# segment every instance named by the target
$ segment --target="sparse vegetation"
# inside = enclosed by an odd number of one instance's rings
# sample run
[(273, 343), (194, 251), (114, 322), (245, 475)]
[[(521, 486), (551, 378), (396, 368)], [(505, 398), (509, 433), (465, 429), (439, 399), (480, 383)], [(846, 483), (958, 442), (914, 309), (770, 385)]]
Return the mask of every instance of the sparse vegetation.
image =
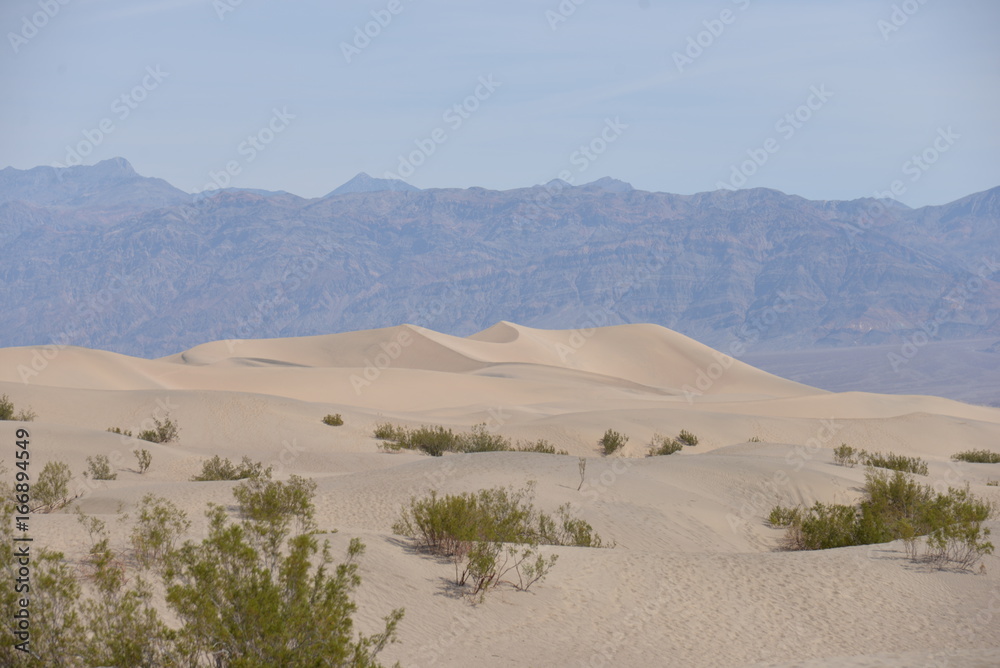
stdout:
[(60, 461), (51, 461), (46, 463), (39, 475), (37, 481), (31, 488), (33, 500), (38, 504), (32, 508), (32, 512), (50, 512), (64, 506), (70, 501), (69, 494), (69, 484), (72, 478), (71, 470), (68, 465)]
[[(770, 525), (787, 527), (783, 545), (788, 550), (810, 550), (879, 543), (903, 539), (910, 558), (927, 560), (941, 568), (950, 563), (967, 570), (984, 555), (992, 553), (995, 546), (988, 540), (990, 530), (981, 526), (995, 511), (993, 505), (972, 495), (968, 489), (949, 488), (947, 493), (935, 492), (931, 486), (919, 483), (904, 471), (885, 472), (870, 469), (866, 473), (865, 498), (858, 506), (816, 503), (808, 509), (775, 507), (768, 518)], [(926, 552), (920, 557), (917, 540), (925, 536)]]
[(988, 486), (1000, 486), (1000, 481), (996, 480), (990, 480), (985, 484)]
[(698, 437), (691, 433), (687, 431), (682, 429), (676, 439), (676, 441), (686, 446), (696, 446), (699, 441)]
[(747, 440), (749, 441), (747, 442), (752, 442), (754, 443), (761, 442), (761, 439), (757, 436), (756, 435)]
[(119, 427), (109, 427), (106, 431), (110, 433), (121, 435), (127, 437), (132, 437), (134, 433), (130, 430), (124, 430)]
[(336, 414), (329, 414), (324, 417), (322, 421), (325, 424), (331, 426), (342, 426), (344, 423), (343, 417), (338, 413)]
[(682, 450), (683, 446), (678, 440), (658, 434), (653, 435), (649, 448), (648, 456), (660, 456), (673, 454)]
[(1000, 453), (983, 449), (981, 450), (972, 450), (960, 452), (952, 456), (952, 460), (974, 463), (1000, 463)]
[(136, 559), (145, 569), (157, 564), (164, 565), (174, 551), (177, 541), (189, 529), (191, 524), (185, 513), (169, 500), (148, 493), (141, 501), (138, 508), (138, 520), (131, 533), (130, 540)]
[(604, 455), (609, 456), (622, 449), (630, 438), (612, 429), (608, 429), (598, 442)]
[(471, 585), (470, 596), (482, 598), (487, 592), (503, 583), (524, 591), (545, 577), (556, 561), (556, 555), (546, 557), (538, 551), (541, 544), (601, 547), (605, 544), (588, 523), (571, 515), (568, 505), (561, 506), (556, 518), (536, 510), (533, 501), (533, 483), (519, 490), (503, 487), (440, 497), (433, 491), (423, 499), (413, 498), (393, 527), (394, 532), (409, 538), (431, 553), (449, 557), (454, 565), (456, 586)]
[(161, 444), (169, 443), (178, 439), (179, 435), (179, 428), (168, 415), (162, 422), (157, 418), (153, 417), (154, 428), (149, 430), (144, 430), (139, 433), (138, 439)]
[(144, 449), (134, 449), (131, 453), (136, 457), (138, 469), (138, 473), (142, 474), (146, 472), (151, 464), (152, 456), (148, 450)]
[(928, 474), (927, 462), (918, 457), (909, 457), (892, 453), (869, 453), (864, 450), (856, 449), (843, 443), (833, 450), (834, 462), (839, 465), (853, 468), (859, 464), (892, 470), (924, 475)]
[(243, 457), (241, 463), (237, 465), (227, 458), (223, 460), (218, 454), (203, 462), (201, 474), (191, 477), (191, 481), (231, 481), (249, 479), (270, 478), (273, 470), (270, 466), (265, 469), (261, 462), (254, 462), (247, 456)]
[(15, 407), (13, 402), (6, 393), (0, 397), (0, 421), (21, 421), (30, 422), (37, 418), (37, 414), (30, 409), (22, 409), (19, 411), (15, 411)]
[(564, 450), (558, 450), (542, 438), (533, 442), (519, 442), (515, 446), (510, 438), (488, 431), (486, 424), (477, 424), (468, 432), (456, 432), (442, 426), (424, 426), (409, 428), (383, 423), (376, 426), (374, 436), (382, 441), (379, 447), (385, 451), (420, 450), (432, 456), (441, 456), (446, 452), (471, 453), (506, 451), (531, 452), (550, 454), (569, 454)]
[(84, 474), (85, 477), (89, 477), (94, 480), (113, 480), (117, 479), (117, 474), (112, 467), (108, 456), (104, 455), (98, 455), (94, 457), (87, 457), (87, 470)]

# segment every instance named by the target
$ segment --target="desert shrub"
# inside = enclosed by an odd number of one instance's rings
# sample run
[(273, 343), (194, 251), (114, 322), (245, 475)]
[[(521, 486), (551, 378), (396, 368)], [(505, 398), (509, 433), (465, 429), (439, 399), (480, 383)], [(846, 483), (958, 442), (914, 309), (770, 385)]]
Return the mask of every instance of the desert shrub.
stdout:
[(673, 454), (682, 450), (683, 446), (678, 440), (658, 434), (654, 434), (649, 447), (648, 456), (660, 456)]
[(774, 527), (787, 527), (801, 522), (801, 508), (790, 508), (779, 506), (775, 506), (772, 510), (768, 518), (768, 523)]
[(460, 586), (471, 585), (471, 596), (483, 596), (491, 589), (504, 582), (524, 591), (544, 577), (555, 563), (556, 555), (546, 558), (537, 550), (540, 544), (603, 546), (603, 541), (587, 522), (571, 516), (568, 505), (560, 507), (557, 520), (535, 509), (533, 502), (533, 483), (518, 490), (501, 487), (456, 495), (438, 496), (435, 490), (423, 499), (413, 498), (393, 527), (394, 532), (412, 539), (423, 548), (435, 554), (450, 557), (455, 567), (455, 583)]
[(696, 446), (699, 441), (698, 437), (691, 433), (687, 431), (682, 429), (676, 439), (679, 442), (683, 445), (690, 446)]
[(37, 414), (30, 409), (22, 409), (16, 412), (14, 404), (7, 394), (0, 396), (0, 421), (32, 421), (37, 418)]
[(511, 440), (501, 435), (489, 432), (485, 424), (478, 424), (473, 427), (471, 432), (462, 433), (457, 436), (455, 449), (460, 452), (472, 453), (483, 452), (506, 451), (512, 450)]
[(33, 511), (49, 512), (65, 505), (69, 502), (69, 484), (72, 478), (71, 470), (68, 465), (60, 461), (51, 461), (46, 463), (39, 475), (37, 481), (31, 489), (33, 498), (38, 505), (34, 507)]
[(144, 449), (136, 449), (132, 451), (134, 456), (136, 457), (139, 475), (146, 472), (151, 464), (152, 456), (148, 450)]
[(112, 433), (128, 437), (132, 437), (133, 435), (132, 431), (128, 430), (124, 430), (119, 427), (110, 427), (105, 431)]
[(344, 423), (343, 417), (338, 413), (336, 414), (329, 414), (324, 417), (322, 421), (325, 424), (331, 426), (342, 426)]
[(898, 471), (924, 475), (928, 474), (927, 462), (918, 457), (909, 457), (892, 453), (883, 454), (881, 453), (873, 453), (866, 456), (863, 461), (866, 465), (870, 466)]
[(990, 480), (985, 484), (988, 486), (1000, 486), (1000, 481), (996, 480)]
[(216, 455), (202, 463), (202, 473), (191, 478), (192, 481), (228, 481), (263, 478), (270, 479), (274, 467), (265, 468), (261, 462), (254, 462), (247, 456), (243, 456), (241, 463), (237, 465), (227, 458), (223, 459)]
[(183, 533), (189, 529), (191, 524), (185, 513), (169, 500), (147, 493), (138, 506), (138, 518), (129, 538), (137, 560), (145, 569), (155, 564), (164, 564), (173, 552), (177, 541)]
[(568, 451), (562, 449), (558, 449), (547, 441), (543, 439), (539, 439), (533, 442), (519, 442), (515, 449), (518, 452), (528, 452), (549, 454), (569, 455)]
[[(357, 563), (365, 549), (359, 539), (351, 539), (345, 562), (335, 565), (327, 542), (321, 546), (311, 532), (285, 538), (292, 514), (313, 516), (312, 486), (299, 482), (294, 493), (287, 494), (287, 488), (258, 480), (246, 490), (241, 507), (244, 514), (242, 523), (231, 523), (222, 507), (214, 506), (208, 510), (209, 534), (201, 543), (188, 542), (176, 552), (176, 558), (168, 573), (167, 602), (182, 624), (177, 633), (179, 647), (184, 649), (193, 665), (262, 666), (340, 666), (377, 667), (376, 656), (388, 643), (395, 642), (396, 628), (404, 612), (399, 608), (386, 617), (383, 630), (375, 635), (355, 638), (352, 618), (357, 608), (351, 597), (361, 583)], [(258, 544), (282, 546), (277, 551), (261, 550)]]
[(144, 430), (139, 433), (138, 439), (156, 443), (167, 443), (175, 441), (179, 436), (179, 428), (168, 415), (162, 422), (157, 418), (153, 418), (154, 428), (150, 430)]
[(1000, 463), (1000, 453), (994, 452), (983, 449), (981, 450), (972, 450), (960, 452), (952, 456), (952, 460), (974, 463)]
[(630, 438), (612, 429), (608, 429), (598, 442), (604, 455), (611, 455), (622, 449)]
[[(821, 549), (888, 542), (899, 539), (904, 541), (908, 555), (913, 559), (922, 558), (941, 567), (948, 563), (967, 569), (983, 555), (993, 553), (994, 546), (988, 540), (990, 529), (980, 526), (995, 513), (993, 505), (972, 495), (968, 489), (949, 488), (947, 493), (936, 492), (930, 485), (922, 484), (903, 471), (886, 472), (870, 469), (866, 474), (865, 497), (858, 506), (826, 505), (819, 503), (805, 510), (776, 507), (768, 519), (773, 526), (787, 526), (783, 544), (788, 549)], [(926, 553), (920, 558), (917, 540), (925, 536)]]
[(396, 426), (389, 423), (379, 423), (374, 430), (374, 437), (378, 439), (400, 442), (405, 441), (407, 434), (406, 429), (401, 426)]
[(863, 450), (859, 450), (847, 445), (846, 443), (844, 443), (833, 449), (834, 459), (836, 464), (853, 468), (859, 463), (864, 461), (868, 453)]
[(754, 443), (761, 442), (761, 439), (757, 436), (756, 435), (747, 440), (749, 441), (747, 442), (752, 442)]
[(104, 455), (98, 455), (94, 457), (86, 457), (88, 467), (84, 474), (86, 478), (88, 476), (94, 480), (115, 480), (117, 475), (112, 468), (108, 456)]
[(260, 477), (250, 479), (234, 488), (233, 493), (238, 503), (239, 513), (251, 538), (262, 552), (266, 560), (271, 563), (277, 560), (282, 545), (294, 529), (299, 535), (313, 530), (314, 507), (312, 501), (316, 487), (316, 481), (292, 475), (288, 482), (271, 481)]

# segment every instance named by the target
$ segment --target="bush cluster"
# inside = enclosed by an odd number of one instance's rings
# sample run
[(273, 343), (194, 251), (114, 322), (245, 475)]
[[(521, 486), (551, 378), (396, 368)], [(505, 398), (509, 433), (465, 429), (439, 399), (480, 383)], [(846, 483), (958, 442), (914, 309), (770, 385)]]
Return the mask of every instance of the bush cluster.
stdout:
[(602, 437), (598, 440), (598, 444), (601, 448), (602, 452), (605, 456), (609, 456), (622, 449), (628, 441), (629, 437), (609, 428)]
[(456, 586), (471, 586), (471, 596), (481, 598), (490, 590), (504, 583), (524, 591), (545, 577), (556, 561), (556, 555), (546, 557), (539, 552), (540, 544), (590, 547), (606, 547), (605, 543), (586, 521), (572, 516), (568, 504), (559, 508), (555, 517), (537, 510), (533, 502), (533, 482), (521, 489), (498, 487), (473, 493), (439, 496), (434, 490), (424, 499), (413, 498), (393, 527), (395, 534), (406, 536), (431, 553), (450, 558), (454, 565)]
[[(774, 507), (768, 519), (773, 526), (787, 527), (783, 547), (793, 550), (811, 550), (889, 542), (898, 539), (904, 539), (908, 555), (914, 559), (922, 558), (942, 567), (949, 562), (967, 570), (984, 555), (993, 553), (994, 546), (988, 540), (990, 530), (981, 526), (995, 511), (992, 504), (971, 494), (968, 489), (949, 488), (947, 493), (935, 492), (930, 485), (922, 484), (903, 471), (885, 472), (873, 469), (866, 471), (865, 497), (858, 506), (816, 503), (811, 508), (796, 508)], [(921, 537), (925, 537), (926, 551), (920, 556), (917, 541)]]
[(162, 422), (157, 418), (153, 418), (154, 428), (149, 430), (144, 430), (139, 433), (138, 439), (161, 444), (175, 441), (179, 436), (179, 427), (171, 419), (168, 414)]
[(379, 447), (386, 451), (419, 450), (433, 456), (442, 456), (445, 452), (472, 453), (505, 451), (528, 452), (551, 454), (569, 454), (564, 450), (557, 450), (553, 445), (542, 439), (532, 442), (521, 442), (513, 443), (510, 438), (488, 431), (485, 424), (476, 425), (468, 432), (456, 432), (442, 426), (424, 426), (409, 428), (383, 423), (376, 426), (373, 436), (383, 441)]
[(341, 426), (345, 423), (341, 414), (337, 413), (338, 414), (329, 414), (324, 417), (322, 421), (325, 424), (331, 426)]
[[(114, 549), (102, 520), (79, 515), (93, 542), (81, 573), (60, 553), (43, 548), (32, 554), (30, 654), (16, 650), (15, 624), (0, 624), (0, 665), (16, 668), (39, 665), (78, 668), (85, 666), (186, 666), (197, 668), (352, 666), (378, 668), (377, 654), (394, 640), (402, 609), (387, 615), (383, 629), (370, 637), (356, 634), (352, 621), (357, 609), (352, 597), (360, 584), (357, 563), (365, 548), (358, 539), (351, 540), (345, 561), (335, 564), (328, 543), (321, 545), (311, 531), (293, 534), (289, 526), (299, 517), (312, 517), (312, 485), (295, 479), (288, 483), (253, 481), (236, 497), (241, 520), (232, 521), (222, 506), (211, 506), (207, 513), (209, 526), (206, 538), (177, 545), (189, 526), (185, 513), (168, 501), (151, 495), (144, 497), (126, 549)], [(4, 499), (0, 508), (0, 557), (5, 581), (0, 588), (0, 615), (13, 620), (21, 594), (15, 593), (14, 505)], [(168, 609), (170, 622), (160, 615)]]
[(854, 468), (857, 464), (922, 475), (928, 475), (928, 466), (925, 460), (918, 457), (909, 457), (892, 453), (870, 453), (862, 449), (857, 449), (843, 443), (833, 450), (835, 464)]
[(134, 433), (130, 430), (124, 430), (119, 427), (110, 427), (105, 431), (112, 433), (128, 437), (132, 437)]
[(94, 480), (113, 480), (117, 479), (117, 474), (112, 467), (108, 456), (104, 455), (98, 455), (94, 457), (86, 457), (87, 469), (84, 473), (84, 477), (89, 477)]
[(241, 463), (237, 465), (227, 458), (223, 459), (216, 455), (203, 462), (201, 473), (191, 478), (192, 481), (231, 481), (247, 479), (270, 479), (273, 467), (264, 468), (262, 462), (254, 462), (247, 456), (243, 456)]
[(660, 456), (673, 454), (682, 450), (683, 446), (678, 440), (658, 434), (654, 434), (649, 447), (648, 456)]
[(0, 421), (33, 421), (38, 415), (30, 409), (22, 409), (19, 411), (15, 411), (15, 407), (8, 395), (5, 394), (0, 397)]
[(1000, 463), (1000, 453), (984, 450), (974, 450), (959, 452), (952, 456), (952, 460), (974, 463)]

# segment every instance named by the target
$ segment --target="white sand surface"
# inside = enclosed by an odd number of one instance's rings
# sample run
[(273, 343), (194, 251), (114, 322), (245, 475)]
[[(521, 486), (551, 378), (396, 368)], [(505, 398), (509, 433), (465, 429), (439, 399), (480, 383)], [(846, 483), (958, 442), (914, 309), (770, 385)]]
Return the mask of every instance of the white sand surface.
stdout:
[[(204, 534), (206, 503), (230, 504), (233, 482), (190, 483), (204, 459), (216, 454), (236, 460), (243, 456), (274, 466), (277, 478), (300, 474), (317, 479), (317, 520), (338, 552), (355, 536), (366, 542), (357, 622), (370, 632), (392, 608), (405, 607), (399, 642), (382, 656), (409, 666), (1000, 666), (1000, 556), (984, 557), (985, 574), (932, 569), (906, 560), (900, 543), (814, 552), (778, 552), (780, 533), (763, 522), (773, 505), (859, 500), (865, 471), (833, 465), (831, 449), (839, 444), (923, 457), (930, 465), (926, 481), (941, 488), (963, 485), (1000, 503), (999, 465), (952, 463), (949, 456), (963, 449), (999, 449), (1000, 410), (933, 397), (826, 392), (766, 374), (657, 325), (629, 325), (588, 330), (548, 331), (501, 323), (466, 339), (411, 326), (306, 338), (209, 343), (160, 360), (145, 360), (81, 348), (12, 348), (0, 350), (0, 392), (39, 414), (33, 423), (0, 423), (8, 440), (19, 425), (30, 429), (34, 472), (53, 459), (71, 466), (83, 511), (111, 520), (150, 492), (169, 498), (190, 513), (193, 539)], [(475, 606), (450, 584), (451, 565), (416, 552), (390, 530), (404, 502), (430, 490), (459, 492), (535, 481), (537, 505), (550, 512), (566, 502), (616, 548), (543, 547), (560, 557), (550, 576), (526, 593), (504, 588)], [(442, 424), (462, 430), (478, 423), (514, 439), (546, 439), (570, 455), (483, 453), (432, 458), (418, 453), (381, 453), (371, 431), (377, 423)], [(78, 558), (87, 537), (69, 510), (33, 517), (34, 539)], [(180, 441), (162, 446), (109, 434), (108, 426), (140, 431), (168, 415), (181, 426)], [(670, 457), (644, 457), (653, 433), (675, 436), (682, 428), (699, 435), (700, 443)], [(82, 478), (87, 456), (109, 455), (119, 471), (116, 481), (94, 482)], [(610, 427), (631, 437), (620, 457), (602, 458), (596, 441)], [(141, 446), (153, 453), (152, 467), (140, 476), (130, 451)], [(346, 425), (332, 428), (319, 421), (327, 413), (342, 413)], [(579, 492), (578, 457), (587, 457), (586, 481)], [(126, 528), (108, 521), (120, 539)]]

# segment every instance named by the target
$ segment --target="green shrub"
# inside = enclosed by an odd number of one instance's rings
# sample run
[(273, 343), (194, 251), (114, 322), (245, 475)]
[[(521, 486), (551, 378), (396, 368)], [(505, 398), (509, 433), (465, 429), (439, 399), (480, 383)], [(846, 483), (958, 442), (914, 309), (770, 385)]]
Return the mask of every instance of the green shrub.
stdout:
[(1000, 481), (996, 480), (990, 480), (985, 484), (988, 486), (1000, 486)]
[(115, 480), (117, 475), (112, 468), (108, 456), (104, 455), (98, 455), (94, 457), (86, 457), (88, 467), (83, 476), (88, 477), (88, 476), (94, 480)]
[(121, 435), (127, 437), (132, 437), (133, 435), (132, 431), (128, 430), (123, 430), (119, 427), (109, 427), (106, 431), (110, 433)]
[(130, 535), (130, 541), (137, 560), (143, 567), (148, 568), (153, 565), (164, 565), (173, 553), (177, 541), (190, 527), (191, 523), (187, 519), (186, 513), (167, 499), (148, 494), (140, 501), (138, 519)]
[(137, 460), (138, 470), (139, 475), (145, 473), (148, 469), (151, 463), (152, 457), (151, 453), (145, 449), (136, 449), (132, 451)]
[(608, 429), (598, 442), (604, 455), (611, 455), (622, 449), (629, 439), (628, 437), (612, 429)]
[(223, 459), (216, 455), (202, 463), (202, 473), (191, 478), (192, 481), (230, 481), (247, 479), (270, 478), (274, 467), (265, 468), (261, 462), (254, 462), (247, 456), (243, 456), (241, 463), (237, 467), (229, 458)]
[(928, 475), (928, 467), (925, 461), (917, 457), (909, 457), (892, 453), (883, 454), (881, 453), (876, 453), (865, 456), (864, 463), (869, 466), (922, 475)]
[(374, 430), (374, 437), (378, 439), (400, 442), (405, 441), (407, 434), (406, 428), (400, 426), (395, 426), (389, 423), (379, 423)]
[(654, 434), (651, 441), (649, 448), (648, 456), (660, 456), (673, 454), (682, 450), (683, 446), (679, 441), (659, 434)]
[(868, 454), (865, 450), (859, 450), (847, 445), (846, 443), (843, 443), (833, 450), (834, 460), (836, 464), (853, 468), (859, 463), (863, 462), (867, 458)]
[(952, 459), (958, 461), (964, 461), (972, 463), (1000, 463), (1000, 453), (984, 450), (972, 450), (960, 452), (952, 456)]
[(749, 441), (747, 442), (752, 442), (754, 443), (761, 442), (761, 439), (757, 436), (756, 435), (747, 440)]
[(440, 426), (421, 426), (408, 432), (406, 439), (403, 443), (403, 447), (420, 450), (432, 456), (442, 456), (444, 452), (458, 451), (459, 438), (451, 429)]
[(484, 596), (490, 590), (504, 582), (524, 591), (545, 577), (556, 561), (556, 555), (546, 558), (537, 550), (540, 544), (576, 545), (596, 547), (603, 546), (603, 542), (588, 523), (572, 516), (568, 505), (562, 506), (556, 519), (535, 509), (533, 502), (533, 483), (519, 490), (502, 487), (441, 497), (434, 490), (424, 499), (413, 498), (392, 528), (395, 533), (409, 538), (431, 553), (448, 557), (452, 560), (455, 570), (455, 583), (460, 586), (471, 585), (471, 596)]
[(699, 441), (698, 437), (691, 433), (687, 431), (682, 429), (678, 436), (676, 440), (683, 445), (690, 446), (696, 446)]
[(25, 409), (15, 412), (15, 407), (8, 395), (5, 394), (0, 397), (0, 421), (32, 421), (37, 418), (37, 414), (30, 409)]
[(518, 452), (528, 452), (548, 454), (569, 455), (568, 451), (562, 449), (558, 449), (543, 438), (533, 442), (519, 442), (515, 450)]
[(460, 452), (472, 453), (502, 451), (509, 451), (513, 449), (509, 438), (489, 432), (485, 424), (478, 424), (473, 427), (471, 432), (459, 434), (456, 439), (455, 449)]
[(931, 486), (919, 483), (905, 472), (896, 470), (892, 473), (870, 469), (866, 474), (865, 497), (858, 506), (830, 505), (819, 503), (805, 510), (775, 507), (768, 520), (774, 526), (787, 526), (783, 545), (788, 549), (807, 550), (879, 543), (902, 539), (909, 557), (920, 559), (917, 538), (925, 537), (926, 552), (923, 558), (941, 567), (949, 563), (967, 569), (985, 554), (992, 554), (994, 547), (988, 540), (990, 529), (980, 526), (995, 513), (993, 505), (972, 495), (967, 489), (949, 488), (947, 493), (935, 492)]
[(69, 494), (69, 484), (72, 478), (71, 470), (68, 465), (60, 461), (51, 461), (46, 463), (39, 475), (37, 481), (31, 488), (33, 499), (39, 504), (32, 509), (36, 512), (49, 512), (65, 505), (70, 501)]
[(154, 429), (141, 431), (138, 436), (138, 439), (156, 443), (167, 443), (175, 441), (179, 436), (179, 428), (171, 419), (168, 414), (162, 423), (158, 418), (152, 418), (155, 426)]
[(338, 413), (336, 414), (329, 414), (324, 417), (322, 421), (325, 424), (331, 426), (342, 426), (344, 423), (343, 417)]

